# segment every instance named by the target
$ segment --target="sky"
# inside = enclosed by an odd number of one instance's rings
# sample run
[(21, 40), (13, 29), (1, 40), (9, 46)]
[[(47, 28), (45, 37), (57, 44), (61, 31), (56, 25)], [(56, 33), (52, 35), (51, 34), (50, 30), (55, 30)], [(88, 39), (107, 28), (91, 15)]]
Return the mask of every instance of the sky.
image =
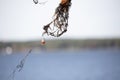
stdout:
[[(72, 5), (70, 9), (68, 31), (59, 38), (70, 38), (77, 39), (96, 38), (120, 38), (120, 0), (72, 0)], [(56, 8), (60, 2), (60, 0), (39, 0), (39, 2), (41, 2), (48, 1), (44, 4), (34, 4), (32, 0), (0, 0), (0, 41), (12, 41), (10, 40), (17, 41), (32, 40), (41, 39), (41, 37), (43, 30), (43, 26), (50, 22), (54, 13)], [(54, 39), (54, 38), (49, 36), (48, 39)]]

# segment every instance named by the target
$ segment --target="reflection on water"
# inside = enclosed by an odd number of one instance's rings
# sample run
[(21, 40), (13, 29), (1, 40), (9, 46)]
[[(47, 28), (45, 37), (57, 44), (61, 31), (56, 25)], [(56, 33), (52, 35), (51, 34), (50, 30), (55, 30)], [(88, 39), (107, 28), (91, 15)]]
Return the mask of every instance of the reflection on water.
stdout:
[[(93, 50), (70, 52), (63, 52), (65, 51), (57, 52), (39, 52), (42, 54), (34, 54), (35, 53), (34, 50), (32, 55), (31, 53), (28, 57), (22, 70), (22, 71), (16, 73), (15, 78), (15, 80), (120, 80), (120, 50), (112, 49), (114, 50), (111, 49), (107, 50)], [(15, 67), (24, 56), (23, 54), (14, 54), (12, 55), (1, 55), (0, 58), (0, 80), (6, 80), (9, 75)], [(58, 54), (53, 54), (56, 53)]]

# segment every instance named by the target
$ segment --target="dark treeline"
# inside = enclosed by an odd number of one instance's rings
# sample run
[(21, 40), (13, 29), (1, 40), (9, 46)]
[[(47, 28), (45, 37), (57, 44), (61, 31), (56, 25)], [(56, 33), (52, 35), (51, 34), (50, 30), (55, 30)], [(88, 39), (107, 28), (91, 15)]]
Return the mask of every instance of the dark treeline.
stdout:
[(90, 49), (105, 48), (120, 48), (120, 39), (88, 39), (84, 40), (78, 39), (74, 40), (70, 39), (63, 39), (59, 40), (46, 40), (46, 45), (42, 45), (41, 46), (40, 41), (36, 41), (20, 42), (0, 42), (0, 53), (3, 52), (5, 52), (7, 48), (8, 52), (10, 48), (11, 49), (12, 49), (13, 54), (15, 52), (22, 52), (27, 50), (31, 48), (34, 48), (34, 50), (39, 51), (44, 50), (46, 48), (48, 50), (75, 50), (86, 49)]

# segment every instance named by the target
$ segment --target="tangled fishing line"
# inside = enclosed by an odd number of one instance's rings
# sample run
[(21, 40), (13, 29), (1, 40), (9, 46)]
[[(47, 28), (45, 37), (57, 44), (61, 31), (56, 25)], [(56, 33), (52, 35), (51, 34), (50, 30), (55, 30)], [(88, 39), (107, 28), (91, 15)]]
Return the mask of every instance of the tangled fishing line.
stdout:
[(42, 34), (42, 38), (41, 43), (44, 44), (45, 44), (44, 36), (45, 34), (50, 35), (55, 37), (59, 37), (64, 34), (67, 30), (68, 25), (69, 11), (69, 10), (71, 6), (71, 0), (61, 0), (61, 2), (57, 8), (56, 9), (53, 17), (54, 17), (52, 21), (43, 27), (44, 32)]
[(56, 8), (53, 21), (52, 21), (48, 24), (43, 27), (44, 31), (42, 35), (43, 37), (44, 35), (45, 34), (50, 35), (55, 37), (59, 37), (60, 36), (67, 31), (68, 22), (69, 14), (69, 9), (71, 5), (71, 0), (62, 0), (58, 7)]

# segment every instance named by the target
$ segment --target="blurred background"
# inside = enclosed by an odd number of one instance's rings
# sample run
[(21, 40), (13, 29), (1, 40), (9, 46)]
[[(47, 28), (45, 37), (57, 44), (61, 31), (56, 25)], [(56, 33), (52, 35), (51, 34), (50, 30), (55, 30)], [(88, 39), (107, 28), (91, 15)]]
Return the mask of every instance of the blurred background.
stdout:
[[(119, 80), (120, 78), (120, 40), (120, 0), (72, 0), (72, 5), (70, 9), (68, 31), (60, 37), (56, 38), (48, 36), (45, 36), (46, 44), (41, 46), (40, 41), (43, 30), (43, 26), (50, 22), (54, 13), (55, 9), (61, 1), (59, 0), (49, 0), (51, 1), (43, 0), (39, 0), (39, 2), (47, 2), (44, 4), (34, 4), (32, 0), (0, 0), (0, 80), (6, 80), (12, 71), (15, 67), (20, 61), (28, 52), (32, 47), (32, 53), (28, 56), (22, 71), (16, 73), (15, 78), (17, 80), (41, 80), (39, 79), (46, 80), (102, 80)], [(13, 78), (8, 78), (11, 79)]]
[[(68, 31), (62, 36), (58, 38), (51, 37), (49, 36), (45, 36), (46, 42), (46, 43), (45, 47), (49, 50), (56, 50), (60, 49), (69, 50), (76, 50), (88, 48), (108, 48), (110, 47), (119, 48), (120, 46), (120, 4), (119, 6), (120, 1), (118, 0), (100, 0), (102, 1), (96, 0), (74, 0), (76, 1), (72, 1), (72, 6), (70, 10)], [(36, 4), (31, 0), (10, 0), (12, 1), (5, 0), (1, 0), (0, 3), (0, 52), (5, 54), (6, 51), (9, 55), (9, 53), (24, 52), (24, 50), (28, 48), (33, 47), (40, 52), (43, 47), (43, 46), (40, 45), (41, 36), (43, 32), (43, 26), (50, 22), (52, 19), (52, 17), (56, 8), (60, 2), (62, 0), (55, 0), (49, 1), (43, 0), (39, 0), (39, 2), (47, 2), (44, 4)]]

